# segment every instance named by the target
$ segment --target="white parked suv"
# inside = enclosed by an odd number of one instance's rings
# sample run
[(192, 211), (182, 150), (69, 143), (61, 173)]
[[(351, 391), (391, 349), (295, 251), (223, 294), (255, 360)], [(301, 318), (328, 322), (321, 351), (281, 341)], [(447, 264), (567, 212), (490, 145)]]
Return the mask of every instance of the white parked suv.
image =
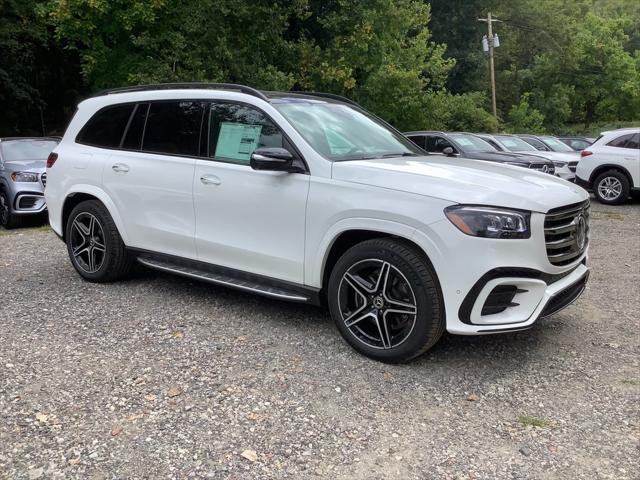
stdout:
[(576, 170), (576, 182), (587, 189), (592, 189), (597, 200), (605, 204), (621, 204), (626, 202), (632, 190), (640, 190), (640, 128), (627, 128), (602, 133), (591, 146), (581, 152), (582, 158)]
[(570, 304), (582, 293), (588, 278), (587, 258), (589, 202), (585, 189), (546, 174), (514, 166), (427, 155), (395, 129), (347, 100), (327, 94), (261, 92), (245, 86), (222, 84), (143, 86), (109, 91), (81, 103), (62, 140), (48, 160), (46, 197), (53, 229), (65, 241), (72, 264), (84, 279), (103, 283), (124, 277), (135, 262), (156, 269), (279, 299), (327, 305), (343, 337), (359, 352), (382, 361), (399, 362), (416, 357), (434, 345), (446, 329), (453, 334), (485, 334), (525, 329)]

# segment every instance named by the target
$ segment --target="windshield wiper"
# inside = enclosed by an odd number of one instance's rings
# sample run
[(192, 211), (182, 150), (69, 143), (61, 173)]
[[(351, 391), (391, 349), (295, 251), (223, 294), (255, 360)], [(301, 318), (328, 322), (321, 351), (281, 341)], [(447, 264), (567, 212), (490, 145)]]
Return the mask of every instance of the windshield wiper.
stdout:
[(393, 153), (385, 154), (378, 158), (398, 157), (417, 156), (418, 156), (418, 154), (411, 152), (400, 152), (396, 153)]

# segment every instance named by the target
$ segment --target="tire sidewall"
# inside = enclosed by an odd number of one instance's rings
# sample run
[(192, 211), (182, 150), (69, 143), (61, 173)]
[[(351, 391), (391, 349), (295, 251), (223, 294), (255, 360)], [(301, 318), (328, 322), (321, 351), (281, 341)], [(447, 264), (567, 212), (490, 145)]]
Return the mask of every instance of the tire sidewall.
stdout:
[[(442, 300), (438, 289), (429, 288), (437, 293), (436, 299), (429, 294), (425, 280), (416, 267), (401, 255), (382, 245), (377, 245), (370, 243), (366, 245), (357, 245), (346, 252), (337, 262), (331, 273), (327, 290), (329, 310), (343, 338), (355, 349), (365, 355), (380, 361), (393, 363), (402, 361), (414, 357), (416, 352), (421, 351), (426, 343), (437, 341), (433, 332), (442, 330), (441, 325), (444, 321), (443, 314)], [(367, 259), (378, 259), (388, 262), (399, 270), (408, 279), (415, 296), (418, 313), (414, 327), (408, 338), (400, 345), (387, 350), (379, 349), (367, 345), (355, 337), (344, 324), (339, 307), (339, 287), (342, 277), (351, 266), (360, 261)], [(429, 271), (431, 281), (436, 283), (435, 274)]]
[[(112, 237), (109, 233), (109, 224), (107, 216), (108, 214), (97, 202), (91, 201), (87, 201), (81, 203), (74, 208), (69, 216), (66, 226), (65, 236), (68, 253), (72, 264), (78, 273), (84, 278), (90, 281), (98, 281), (103, 279), (113, 260), (114, 247)], [(73, 228), (73, 223), (76, 218), (83, 213), (87, 213), (93, 215), (100, 224), (104, 234), (105, 254), (101, 267), (95, 272), (90, 273), (84, 270), (77, 262), (72, 252), (71, 239)]]
[[(627, 199), (629, 194), (629, 183), (625, 175), (616, 171), (608, 171), (598, 176), (595, 181), (593, 191), (596, 198), (600, 203), (612, 205), (616, 205), (624, 203)], [(621, 182), (622, 188), (621, 194), (614, 199), (606, 199), (600, 196), (599, 189), (599, 185), (607, 178), (614, 178)]]

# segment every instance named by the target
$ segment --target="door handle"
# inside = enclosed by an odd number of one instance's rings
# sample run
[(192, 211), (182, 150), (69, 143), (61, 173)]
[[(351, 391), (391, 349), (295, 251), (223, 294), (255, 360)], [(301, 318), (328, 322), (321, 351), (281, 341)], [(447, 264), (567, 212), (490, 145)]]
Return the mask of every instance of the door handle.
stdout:
[(121, 163), (117, 163), (112, 166), (112, 170), (117, 173), (127, 173), (129, 170), (129, 166)]
[(200, 178), (201, 182), (206, 185), (220, 185), (221, 181), (217, 176), (213, 175), (202, 175)]

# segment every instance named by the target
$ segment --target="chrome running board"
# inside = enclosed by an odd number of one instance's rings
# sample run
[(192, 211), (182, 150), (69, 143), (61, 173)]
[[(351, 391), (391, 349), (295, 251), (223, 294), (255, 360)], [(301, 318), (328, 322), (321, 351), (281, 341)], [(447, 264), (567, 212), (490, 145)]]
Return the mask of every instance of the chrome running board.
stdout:
[(166, 260), (157, 258), (151, 258), (144, 256), (140, 256), (136, 259), (142, 264), (150, 268), (216, 284), (225, 286), (269, 297), (288, 301), (301, 302), (309, 302), (314, 303), (310, 297), (280, 287), (263, 284), (253, 280), (238, 278), (224, 272), (198, 268), (194, 265), (183, 265)]

